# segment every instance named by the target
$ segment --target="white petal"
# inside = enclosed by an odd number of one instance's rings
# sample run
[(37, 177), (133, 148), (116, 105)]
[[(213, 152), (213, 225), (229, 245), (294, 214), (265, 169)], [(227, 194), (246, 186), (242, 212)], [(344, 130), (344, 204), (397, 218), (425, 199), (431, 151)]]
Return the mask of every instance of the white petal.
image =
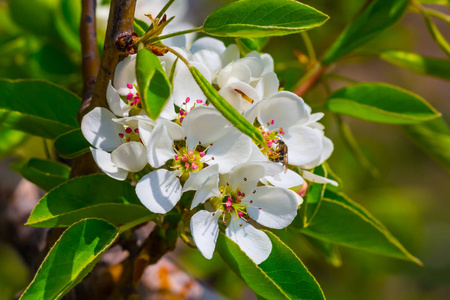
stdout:
[(269, 176), (263, 177), (274, 186), (282, 188), (290, 188), (302, 185), (304, 182), (303, 178), (298, 174), (292, 170), (288, 169), (286, 173), (282, 172), (272, 176)]
[(256, 144), (252, 143), (252, 151), (248, 161), (261, 161), (268, 160), (260, 150)]
[(183, 188), (183, 192), (191, 190), (196, 190), (210, 177), (214, 174), (218, 174), (218, 167), (217, 165), (213, 165), (203, 169), (198, 172), (194, 173), (191, 173), (189, 177), (184, 184)]
[(270, 175), (274, 175), (283, 171), (283, 167), (276, 163), (268, 161), (263, 161), (261, 162), (250, 162), (234, 167), (229, 173), (231, 181), (230, 184), (232, 188), (240, 188), (240, 190), (246, 194), (248, 194), (252, 192), (261, 178)]
[(136, 186), (136, 193), (143, 205), (147, 207), (151, 211), (155, 213), (167, 213), (174, 207), (181, 197), (182, 189), (179, 179), (177, 177), (179, 173), (176, 171), (170, 171), (163, 169), (159, 169), (142, 177)]
[(117, 91), (122, 95), (126, 95), (130, 92), (126, 84), (136, 84), (135, 69), (136, 59), (136, 55), (129, 55), (125, 59), (118, 63), (114, 75), (114, 80), (113, 84)]
[(309, 123), (307, 124), (316, 122), (323, 118), (324, 114), (325, 113), (318, 112), (320, 113), (315, 113), (310, 115), (308, 122)]
[(109, 81), (109, 85), (108, 83), (106, 98), (110, 109), (115, 115), (123, 117), (127, 117), (128, 113), (131, 108), (128, 104), (127, 104), (121, 99), (119, 94), (115, 88), (112, 85), (111, 81)]
[(252, 77), (259, 77), (261, 76), (264, 69), (264, 65), (260, 58), (252, 57), (246, 57), (239, 60), (241, 61), (247, 65), (251, 71)]
[(220, 88), (228, 85), (233, 82), (241, 81), (249, 84), (252, 74), (250, 68), (246, 64), (240, 60), (233, 62), (228, 65), (220, 71), (217, 78), (217, 82)]
[(213, 77), (221, 70), (222, 66), (220, 55), (216, 52), (209, 50), (204, 49), (197, 52), (193, 55), (193, 60), (201, 63), (208, 67)]
[(164, 125), (167, 129), (170, 136), (173, 140), (180, 140), (184, 139), (184, 135), (185, 136), (183, 128), (176, 123), (168, 120), (162, 119), (158, 119), (157, 122)]
[(125, 180), (129, 172), (125, 170), (117, 167), (112, 161), (111, 158), (111, 154), (107, 152), (93, 148), (91, 147), (90, 149), (93, 156), (94, 160), (100, 169), (109, 176), (117, 180), (121, 181)]
[[(282, 188), (262, 186), (255, 188), (256, 192), (249, 194), (242, 201), (242, 203), (248, 203), (247, 212), (249, 216), (260, 224), (264, 226), (276, 229), (281, 229), (291, 224), (297, 214), (298, 204), (296, 193), (290, 190)], [(253, 203), (249, 203), (251, 199)]]
[(263, 232), (255, 228), (251, 225), (233, 216), (229, 226), (226, 228), (225, 233), (229, 238), (239, 245), (242, 251), (246, 253), (249, 258), (253, 260), (257, 264), (259, 264), (266, 260), (270, 254), (272, 249), (272, 245), (270, 240), (268, 236)]
[(228, 133), (233, 128), (228, 128), (230, 123), (213, 107), (209, 106), (205, 107), (197, 107), (189, 112), (182, 122), (182, 127), (185, 131), (189, 149), (193, 149), (199, 142), (206, 145), (215, 142)]
[(121, 142), (121, 138), (119, 137), (119, 133), (125, 133), (123, 126), (114, 122), (112, 119), (116, 116), (106, 108), (96, 107), (83, 117), (81, 124), (81, 131), (88, 142), (96, 148), (109, 152), (113, 150), (119, 146)]
[(283, 139), (286, 144), (288, 148), (288, 158), (289, 164), (300, 166), (308, 164), (314, 161), (319, 159), (322, 152), (322, 138), (321, 134), (317, 131), (306, 126), (299, 125), (292, 127), (285, 131), (285, 136), (284, 134)]
[(140, 121), (138, 121), (138, 127), (140, 138), (145, 147), (146, 146), (147, 148), (150, 143), (151, 143), (150, 138), (151, 140), (151, 135), (153, 131), (156, 124), (152, 119), (151, 121), (153, 122), (149, 122), (142, 120)]
[(201, 210), (192, 216), (190, 222), (190, 226), (192, 235), (194, 242), (204, 257), (208, 259), (212, 258), (215, 247), (216, 242), (219, 232), (218, 219), (221, 215), (220, 212), (209, 212), (205, 210)]
[(155, 168), (158, 168), (165, 164), (168, 160), (174, 158), (175, 153), (173, 149), (173, 141), (170, 136), (166, 127), (161, 124), (157, 124), (154, 129), (150, 137), (150, 142), (147, 147), (147, 158), (150, 165)]
[(200, 204), (213, 197), (217, 197), (220, 196), (220, 192), (218, 186), (219, 180), (219, 176), (216, 172), (216, 174), (211, 175), (200, 187), (196, 192), (191, 205), (191, 210), (198, 206)]
[(320, 158), (319, 166), (321, 164), (328, 159), (331, 155), (334, 149), (334, 147), (333, 143), (328, 137), (324, 136), (322, 137), (322, 141), (323, 149)]
[(300, 170), (301, 174), (303, 177), (305, 179), (311, 182), (325, 184), (330, 184), (336, 186), (338, 186), (338, 183), (335, 181), (331, 179), (326, 178), (315, 174), (304, 170)]
[(274, 61), (270, 54), (266, 53), (264, 53), (261, 55), (261, 59), (263, 62), (265, 67), (264, 68), (263, 74), (269, 73), (270, 72), (274, 72)]
[(221, 56), (222, 64), (222, 66), (225, 66), (234, 61), (240, 58), (240, 52), (238, 47), (236, 44), (232, 44), (228, 46)]
[[(260, 97), (255, 89), (250, 85), (246, 83), (240, 81), (236, 81), (229, 84), (228, 86), (232, 88), (232, 89), (238, 96), (241, 102), (241, 108), (243, 110), (238, 112), (246, 112), (253, 105), (251, 104), (255, 104), (260, 101)], [(249, 98), (250, 99), (244, 99), (241, 94), (240, 94), (236, 91), (239, 91)]]
[(257, 89), (260, 89), (260, 98), (264, 98), (273, 95), (278, 92), (279, 86), (279, 81), (275, 73), (274, 72), (270, 72), (268, 73), (263, 75), (260, 82), (258, 84)]
[[(201, 100), (206, 101), (206, 97), (194, 79), (192, 75), (187, 67), (183, 62), (179, 61), (176, 66), (173, 82), (173, 93), (172, 95), (174, 104), (178, 106), (182, 106), (182, 103), (185, 102), (186, 98), (189, 97), (191, 101), (186, 105), (188, 110), (194, 105), (196, 100)], [(208, 82), (211, 82), (211, 73), (208, 68), (204, 64), (197, 62), (191, 62), (192, 65), (198, 69)]]
[(169, 99), (163, 108), (158, 118), (161, 119), (172, 120), (177, 118), (177, 114), (175, 111), (175, 109), (172, 96)]
[(223, 42), (214, 38), (208, 37), (202, 37), (194, 42), (190, 50), (193, 54), (199, 51), (204, 49), (211, 50), (217, 53), (218, 54), (222, 54), (226, 49), (226, 48)]
[(262, 106), (259, 111), (259, 119), (262, 125), (274, 120), (274, 124), (267, 127), (270, 129), (282, 128), (285, 130), (297, 123), (304, 123), (309, 119), (303, 99), (293, 93), (285, 91), (281, 91), (266, 99), (261, 104)]
[(239, 112), (243, 112), (242, 107), (243, 102), (242, 100), (242, 96), (237, 92), (229, 85), (223, 87), (219, 90), (219, 94), (234, 108)]
[(144, 146), (139, 142), (130, 142), (121, 145), (111, 153), (111, 159), (114, 164), (118, 167), (126, 170), (130, 172), (137, 172), (141, 170), (145, 167), (147, 163), (146, 154), (146, 150)]
[(253, 143), (250, 138), (239, 131), (235, 130), (234, 132), (227, 135), (223, 137), (212, 145), (206, 153), (205, 158), (207, 160), (211, 159), (207, 164), (214, 165), (219, 165), (219, 173), (227, 173), (233, 167), (246, 162), (249, 158), (251, 154), (252, 150), (252, 145)]

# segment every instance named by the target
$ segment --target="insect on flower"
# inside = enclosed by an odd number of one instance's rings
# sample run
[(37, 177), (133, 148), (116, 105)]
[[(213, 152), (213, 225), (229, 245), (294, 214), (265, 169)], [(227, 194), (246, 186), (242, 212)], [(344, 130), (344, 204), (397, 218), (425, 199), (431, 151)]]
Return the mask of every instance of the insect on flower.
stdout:
[(274, 141), (277, 145), (274, 151), (270, 156), (269, 154), (269, 159), (274, 162), (283, 162), (284, 172), (285, 174), (287, 172), (288, 162), (288, 148), (284, 141), (280, 140)]

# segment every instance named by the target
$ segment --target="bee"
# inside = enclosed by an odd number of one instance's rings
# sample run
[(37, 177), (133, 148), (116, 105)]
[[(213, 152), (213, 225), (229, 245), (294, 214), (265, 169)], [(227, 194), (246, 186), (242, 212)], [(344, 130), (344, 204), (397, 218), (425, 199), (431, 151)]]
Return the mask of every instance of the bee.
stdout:
[(284, 141), (280, 140), (278, 140), (275, 142), (277, 145), (274, 151), (270, 156), (269, 154), (269, 159), (274, 162), (283, 162), (284, 172), (285, 174), (287, 172), (288, 164), (288, 148)]

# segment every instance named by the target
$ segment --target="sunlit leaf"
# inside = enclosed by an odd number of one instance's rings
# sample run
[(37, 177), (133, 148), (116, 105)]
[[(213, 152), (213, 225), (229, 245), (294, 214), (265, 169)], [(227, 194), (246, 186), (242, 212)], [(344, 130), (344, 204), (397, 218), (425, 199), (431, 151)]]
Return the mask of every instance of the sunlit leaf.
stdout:
[(435, 58), (423, 56), (415, 53), (399, 51), (393, 51), (389, 50), (380, 52), (380, 58), (388, 62), (398, 66), (420, 74), (437, 77), (446, 80), (450, 80), (450, 60), (446, 59)]
[(2, 157), (8, 154), (17, 146), (23, 142), (27, 135), (23, 132), (5, 128), (1, 126), (0, 127), (0, 157)]
[(96, 219), (83, 219), (66, 230), (52, 248), (38, 270), (33, 280), (22, 295), (20, 300), (51, 299), (59, 299), (82, 280), (92, 269), (96, 263), (107, 249), (108, 249), (118, 236), (119, 230), (104, 220)]
[(342, 88), (333, 93), (327, 101), (327, 106), (330, 111), (351, 116), (368, 121), (393, 124), (408, 124), (419, 123), (439, 117), (440, 114), (428, 103), (421, 97), (409, 91), (390, 85), (383, 83), (361, 83)]
[(301, 232), (312, 237), (328, 242), (359, 249), (404, 260), (408, 260), (421, 265), (422, 263), (417, 258), (410, 254), (390, 232), (376, 219), (362, 207), (342, 194), (333, 192), (327, 190), (321, 203), (320, 209), (308, 227), (301, 229)]
[(0, 80), (0, 88), (2, 92), (0, 95), (0, 123), (6, 127), (22, 131), (43, 137), (52, 139), (68, 131), (78, 127), (77, 116), (77, 112), (81, 103), (79, 98), (74, 94), (63, 88), (46, 81), (34, 80)]
[(375, 0), (370, 2), (370, 3), (364, 10), (341, 34), (326, 53), (322, 61), (322, 64), (327, 65), (335, 61), (344, 55), (349, 53), (368, 41), (372, 39), (383, 31), (396, 23), (403, 15), (409, 3), (409, 0)]
[(206, 19), (203, 26), (204, 31), (208, 34), (216, 36), (245, 37), (243, 38), (254, 37), (278, 36), (296, 33), (320, 26), (328, 19), (328, 16), (309, 6), (295, 1), (287, 0), (245, 0), (233, 2), (212, 12)]
[(140, 202), (135, 193), (135, 188), (128, 183), (115, 180), (103, 174), (92, 175), (74, 178), (66, 182), (49, 192), (41, 199), (32, 212), (28, 220), (27, 225), (35, 227), (66, 227), (83, 218), (95, 217), (104, 219), (113, 224), (124, 224), (152, 214)]
[(265, 231), (270, 238), (272, 243), (272, 251), (267, 260), (257, 265), (240, 249), (238, 245), (221, 232), (219, 235), (216, 248), (221, 256), (234, 272), (239, 275), (256, 294), (266, 299), (308, 299), (313, 300), (325, 298), (319, 285), (315, 279), (289, 247), (271, 232)]
[(170, 97), (171, 91), (171, 87), (166, 74), (161, 65), (161, 63), (156, 55), (149, 50), (145, 48), (138, 51), (136, 65), (136, 77), (139, 88), (139, 95), (145, 110), (148, 116), (153, 119), (156, 120)]
[(259, 38), (237, 38), (235, 39), (236, 43), (237, 44), (242, 55), (244, 56), (249, 53), (253, 51), (255, 51), (260, 52), (265, 45), (266, 45), (269, 40), (268, 37), (261, 37)]
[(73, 158), (90, 151), (89, 150), (90, 145), (87, 141), (82, 134), (81, 129), (78, 128), (67, 132), (57, 137), (54, 142), (54, 146), (60, 156), (64, 158)]
[(230, 105), (218, 92), (203, 76), (195, 67), (189, 67), (190, 71), (196, 81), (201, 89), (208, 99), (218, 111), (238, 129), (242, 132), (247, 135), (255, 141), (262, 145), (266, 145), (264, 138), (259, 130), (257, 129)]

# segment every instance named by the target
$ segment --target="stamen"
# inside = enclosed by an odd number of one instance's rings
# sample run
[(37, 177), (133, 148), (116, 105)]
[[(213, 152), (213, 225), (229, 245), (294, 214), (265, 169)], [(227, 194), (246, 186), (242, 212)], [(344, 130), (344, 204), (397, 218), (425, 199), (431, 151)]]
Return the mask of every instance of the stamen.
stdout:
[(203, 103), (203, 100), (198, 99), (197, 101), (196, 99), (196, 103), (201, 104), (199, 103)]
[(132, 89), (133, 87), (134, 86), (130, 83), (128, 83), (127, 86), (127, 88)]
[(189, 103), (190, 101), (190, 97), (187, 97), (185, 101), (185, 103)]
[(128, 133), (128, 134), (132, 132), (132, 130), (129, 126), (127, 129), (126, 127), (126, 131), (125, 129), (126, 133)]
[(133, 94), (131, 92), (127, 94), (126, 97), (127, 100), (131, 100), (133, 98)]

